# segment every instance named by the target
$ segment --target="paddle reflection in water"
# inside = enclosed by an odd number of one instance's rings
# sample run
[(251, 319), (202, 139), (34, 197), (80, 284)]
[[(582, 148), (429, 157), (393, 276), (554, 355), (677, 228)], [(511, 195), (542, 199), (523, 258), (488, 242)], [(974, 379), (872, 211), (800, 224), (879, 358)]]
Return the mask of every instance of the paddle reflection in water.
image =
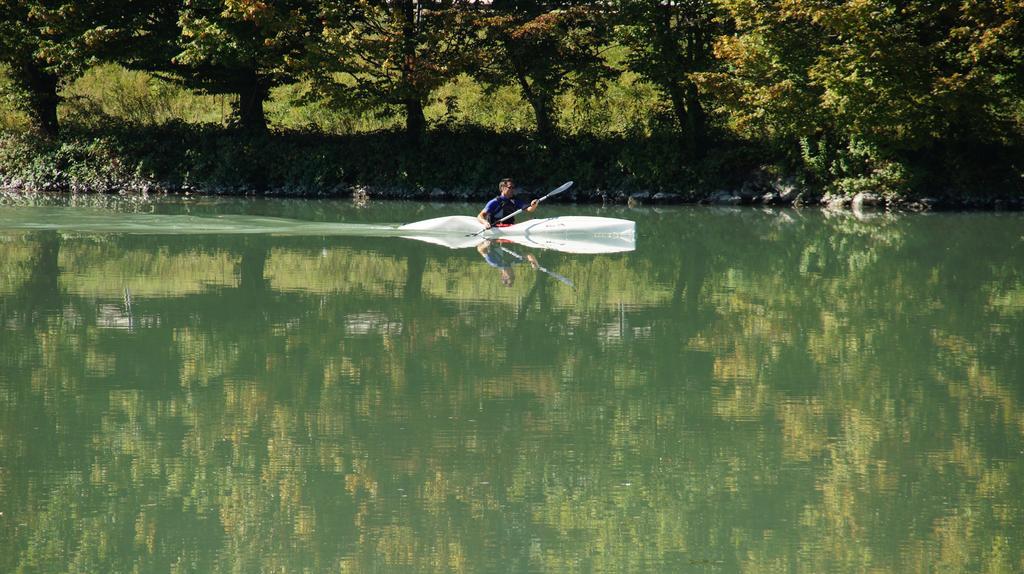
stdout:
[[(531, 254), (527, 254), (526, 259), (535, 270), (542, 272), (562, 282), (570, 287), (575, 288), (575, 286), (572, 281), (564, 276), (549, 270), (539, 264), (536, 258)], [(523, 257), (507, 248), (502, 246), (498, 246), (502, 251), (514, 257), (520, 261), (524, 261)]]
[(493, 241), (487, 240), (477, 246), (477, 250), (483, 257), (487, 264), (499, 270), (502, 284), (509, 288), (513, 285), (516, 277), (513, 265), (517, 263), (528, 263), (532, 269), (542, 272), (574, 288), (572, 281), (563, 276), (548, 270), (540, 265), (536, 257), (531, 253), (527, 253), (525, 257)]

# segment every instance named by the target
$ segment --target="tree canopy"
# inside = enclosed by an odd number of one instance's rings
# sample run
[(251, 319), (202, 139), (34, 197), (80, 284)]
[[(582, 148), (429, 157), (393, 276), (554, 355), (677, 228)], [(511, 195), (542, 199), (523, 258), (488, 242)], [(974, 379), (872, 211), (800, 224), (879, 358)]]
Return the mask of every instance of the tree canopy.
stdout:
[(666, 147), (674, 162), (689, 165), (719, 161), (708, 150), (724, 151), (727, 158), (741, 141), (756, 153), (745, 162), (793, 173), (809, 186), (849, 195), (868, 188), (894, 197), (915, 190), (981, 186), (1019, 190), (1024, 156), (1024, 36), (1021, 3), (975, 0), (956, 3), (871, 1), (822, 3), (816, 0), (617, 0), (608, 4), (581, 0), (500, 0), (484, 3), (462, 0), (89, 0), (12, 0), (0, 6), (0, 62), (8, 72), (13, 98), (42, 132), (56, 135), (62, 90), (94, 64), (112, 62), (167, 78), (200, 94), (231, 94), (231, 123), (258, 134), (268, 129), (265, 107), (275, 88), (294, 84), (303, 101), (334, 110), (399, 119), (410, 141), (419, 143), (431, 127), (427, 111), (446, 86), (469, 81), (482, 90), (482, 100), (515, 95), (533, 118), (534, 139), (546, 147), (565, 137), (560, 125), (580, 102), (601, 98), (614, 82), (644, 82), (655, 95), (646, 105), (664, 116), (676, 142)]
[(434, 91), (465, 69), (470, 29), (466, 26), (468, 5), (461, 0), (444, 0), (421, 2), (410, 0), (364, 0), (359, 2), (327, 2), (323, 16), (325, 24), (318, 50), (311, 59), (312, 80), (319, 93), (339, 105), (366, 110), (387, 110), (401, 109), (404, 114), (407, 134), (415, 141), (427, 130), (423, 108)]
[(320, 4), (313, 0), (279, 0), (272, 2), (245, 0), (186, 0), (179, 12), (180, 35), (175, 44), (180, 51), (170, 61), (170, 69), (187, 86), (209, 93), (230, 93), (238, 95), (236, 107), (238, 121), (243, 128), (262, 131), (267, 128), (264, 106), (272, 88), (297, 81), (296, 73), (299, 63), (316, 38), (321, 24), (318, 15)]
[(57, 107), (60, 101), (60, 89), (81, 74), (90, 66), (104, 59), (113, 58), (119, 44), (134, 33), (145, 14), (145, 0), (91, 0), (83, 2), (71, 2), (59, 0), (9, 0), (0, 4), (0, 63), (8, 64), (14, 85), (14, 99), (42, 131), (52, 135), (58, 131)]
[(516, 86), (534, 111), (538, 135), (545, 142), (554, 141), (557, 130), (556, 98), (571, 88), (591, 93), (615, 73), (602, 58), (601, 51), (609, 40), (609, 21), (592, 6), (569, 5), (552, 8), (548, 5), (529, 2), (496, 2), (476, 20), (481, 39), (473, 67), (474, 76), (485, 84), (490, 92), (509, 86)]
[[(1024, 68), (1020, 23), (1024, 10), (1019, 4), (976, 0), (959, 3), (911, 2), (755, 2), (748, 0), (723, 1), (736, 26), (737, 34), (718, 38), (717, 54), (727, 69), (706, 76), (707, 86), (719, 95), (733, 129), (746, 137), (767, 139), (797, 155), (810, 173), (823, 180), (837, 180), (853, 189), (866, 184), (898, 190), (912, 183), (915, 168), (928, 167), (934, 181), (964, 174), (964, 168), (992, 163), (968, 161), (974, 153), (998, 153), (1010, 141), (1020, 142), (1021, 72)], [(978, 169), (966, 169), (972, 177)]]

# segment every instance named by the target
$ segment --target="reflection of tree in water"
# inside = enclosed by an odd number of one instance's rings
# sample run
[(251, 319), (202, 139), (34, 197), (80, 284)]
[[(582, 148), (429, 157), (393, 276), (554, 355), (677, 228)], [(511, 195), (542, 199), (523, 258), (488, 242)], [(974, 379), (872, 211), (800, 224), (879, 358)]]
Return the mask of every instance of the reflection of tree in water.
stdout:
[[(352, 242), (336, 248), (302, 238), (214, 238), (204, 247), (236, 265), (237, 284), (174, 296), (135, 296), (132, 313), (160, 319), (134, 331), (101, 327), (98, 308), (119, 303), (119, 294), (78, 295), (60, 286), (75, 280), (59, 263), (80, 241), (33, 234), (38, 258), (16, 292), (3, 300), (0, 480), (0, 536), (14, 551), (0, 553), (0, 570), (196, 570), (430, 570), (612, 570), (701, 569), (901, 570), (912, 560), (935, 569), (1016, 568), (1022, 561), (1021, 409), (1018, 309), (994, 306), (993, 290), (1013, 291), (1022, 285), (1012, 231), (991, 224), (986, 238), (917, 218), (870, 222), (795, 216), (790, 224), (751, 213), (746, 224), (695, 217), (669, 221), (684, 248), (588, 259), (544, 253), (544, 264), (574, 278), (577, 293), (539, 273), (520, 277), (522, 290), (501, 304), (488, 299), (480, 260), (431, 249)], [(393, 273), (395, 284), (374, 292), (340, 282), (330, 290), (276, 289), (273, 266), (302, 271), (324, 250), (343, 259), (347, 269)], [(114, 248), (158, 250), (167, 261), (194, 254), (193, 238), (113, 238)], [(466, 296), (441, 297), (441, 279)], [(598, 300), (602, 284), (619, 296)]]
[(57, 280), (59, 275), (59, 265), (58, 261), (61, 242), (59, 235), (55, 232), (42, 232), (37, 235), (38, 251), (32, 263), (31, 271), (28, 275), (13, 299), (22, 303), (25, 314), (26, 326), (32, 324), (41, 316), (54, 309), (59, 308), (60, 302), (60, 288)]
[(245, 238), (241, 253), (239, 268), (239, 285), (243, 291), (257, 291), (267, 288), (267, 284), (264, 271), (268, 254), (267, 246), (256, 238)]

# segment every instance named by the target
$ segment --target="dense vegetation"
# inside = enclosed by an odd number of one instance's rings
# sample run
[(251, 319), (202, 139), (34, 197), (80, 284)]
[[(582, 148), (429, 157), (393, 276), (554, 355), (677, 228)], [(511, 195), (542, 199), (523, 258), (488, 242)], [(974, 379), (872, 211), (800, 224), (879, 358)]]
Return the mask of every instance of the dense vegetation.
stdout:
[(572, 178), (594, 197), (646, 191), (674, 192), (677, 199), (701, 199), (725, 188), (727, 199), (792, 199), (798, 195), (850, 197), (866, 191), (892, 203), (925, 196), (958, 200), (1020, 199), (1024, 170), (1024, 41), (1020, 3), (973, 0), (958, 3), (865, 1), (853, 2), (718, 0), (511, 1), (311, 0), (91, 0), (14, 0), (0, 5), (1, 177), (5, 186), (27, 189), (82, 190), (196, 189), (210, 192), (349, 193), (353, 186), (369, 185), (403, 194), (442, 188), (472, 194), (507, 174), (537, 185)]

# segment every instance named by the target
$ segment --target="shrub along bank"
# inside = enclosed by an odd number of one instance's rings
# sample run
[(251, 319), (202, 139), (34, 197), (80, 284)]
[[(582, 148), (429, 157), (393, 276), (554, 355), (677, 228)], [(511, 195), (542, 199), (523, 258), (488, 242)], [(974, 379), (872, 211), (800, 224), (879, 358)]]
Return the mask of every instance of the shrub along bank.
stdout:
[(574, 135), (545, 146), (527, 132), (498, 133), (475, 127), (434, 129), (415, 145), (400, 130), (340, 135), (293, 131), (255, 133), (208, 124), (171, 123), (146, 127), (119, 124), (66, 130), (59, 138), (45, 138), (27, 131), (0, 136), (0, 186), (8, 192), (31, 192), (131, 194), (178, 193), (312, 197), (362, 197), (388, 199), (477, 200), (492, 196), (497, 180), (511, 176), (529, 189), (543, 189), (571, 179), (578, 183), (561, 201), (632, 203), (687, 203), (856, 206), (928, 208), (1022, 208), (1021, 194), (1008, 186), (987, 188), (969, 196), (950, 190), (900, 196), (869, 192), (837, 196), (770, 166), (765, 152), (748, 144), (724, 141), (699, 161), (684, 161), (676, 136)]
[(26, 133), (8, 134), (0, 138), (0, 186), (30, 192), (95, 193), (195, 193), (233, 195), (344, 196), (355, 193), (385, 198), (477, 198), (492, 194), (499, 179), (511, 176), (527, 186), (544, 186), (574, 179), (576, 201), (626, 201), (630, 194), (669, 195), (678, 201), (699, 201), (712, 187), (741, 185), (741, 179), (732, 175), (757, 164), (755, 150), (739, 146), (696, 164), (683, 163), (675, 136), (573, 136), (545, 146), (527, 133), (496, 133), (474, 127), (432, 130), (417, 144), (412, 144), (400, 130), (340, 135), (293, 131), (257, 133), (211, 125), (172, 123), (154, 127), (125, 126), (67, 129), (57, 140)]

